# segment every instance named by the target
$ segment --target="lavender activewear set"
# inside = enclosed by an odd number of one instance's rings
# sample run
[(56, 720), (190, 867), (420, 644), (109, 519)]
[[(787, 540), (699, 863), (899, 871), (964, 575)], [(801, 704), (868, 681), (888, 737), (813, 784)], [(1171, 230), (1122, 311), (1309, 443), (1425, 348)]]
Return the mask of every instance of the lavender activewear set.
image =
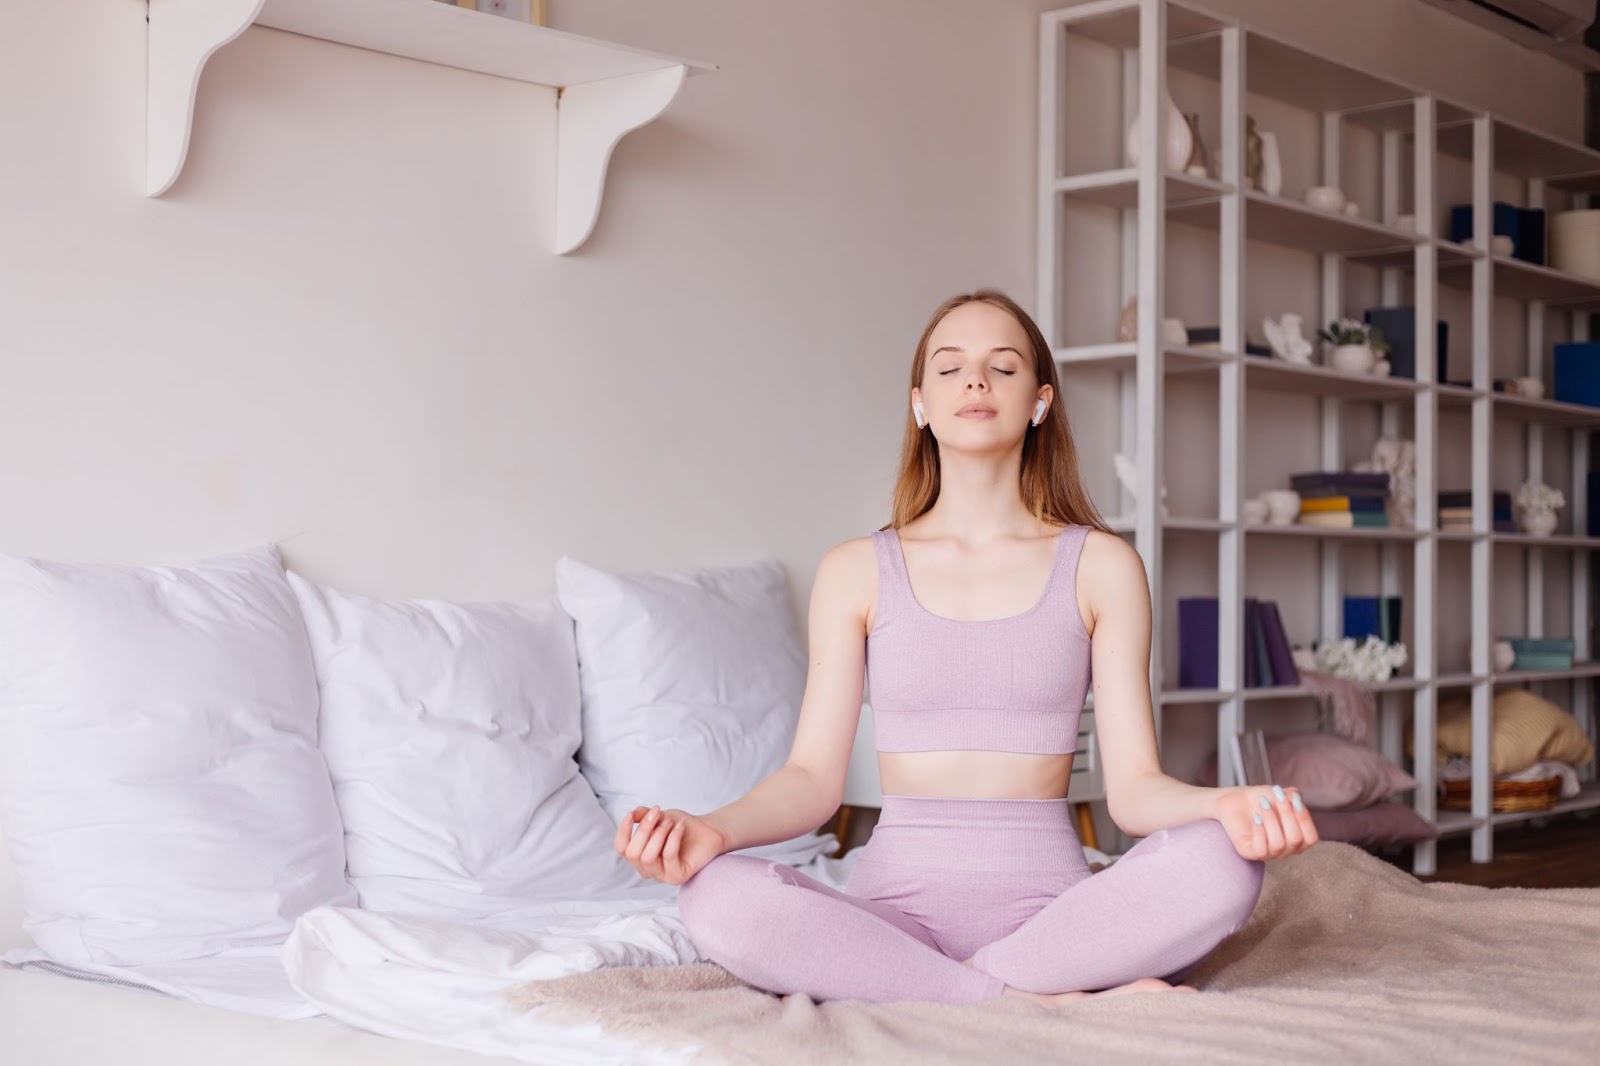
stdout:
[[(1246, 922), (1259, 897), (1264, 863), (1240, 857), (1219, 821), (1206, 819), (1154, 832), (1098, 874), (1090, 874), (1066, 799), (933, 798), (885, 794), (881, 816), (841, 892), (778, 862), (733, 853), (719, 855), (681, 886), (678, 905), (688, 933), (702, 954), (755, 986), (780, 994), (804, 993), (814, 999), (913, 1000), (965, 1003), (1000, 995), (1005, 986), (1040, 993), (1103, 989), (1149, 976), (1175, 980)], [(913, 595), (897, 530), (873, 532), (879, 579), (874, 626), (867, 639), (867, 675), (878, 751), (985, 750), (1056, 754), (1073, 753), (1090, 673), (1090, 642), (1077, 605), (1075, 572), (1090, 527), (1070, 524), (1061, 532), (1042, 597), (1024, 613), (994, 620), (958, 621), (926, 612)]]

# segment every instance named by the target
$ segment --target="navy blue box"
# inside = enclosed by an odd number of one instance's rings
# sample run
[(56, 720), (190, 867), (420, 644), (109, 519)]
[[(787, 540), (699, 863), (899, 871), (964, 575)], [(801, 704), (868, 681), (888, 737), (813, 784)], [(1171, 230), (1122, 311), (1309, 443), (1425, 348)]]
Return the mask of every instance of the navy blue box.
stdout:
[(1600, 342), (1575, 342), (1554, 345), (1554, 397), (1556, 401), (1600, 407)]
[[(1523, 249), (1522, 210), (1513, 204), (1496, 201), (1493, 205), (1493, 234), (1509, 236), (1513, 241), (1513, 256), (1519, 256)], [(1450, 239), (1458, 243), (1470, 244), (1473, 237), (1472, 204), (1452, 206), (1450, 217)], [(1542, 242), (1543, 227), (1541, 218), (1539, 228), (1541, 258), (1543, 253)]]
[[(1388, 357), (1391, 377), (1416, 379), (1415, 307), (1408, 306), (1369, 308), (1363, 314), (1363, 321), (1378, 328), (1389, 346)], [(1448, 378), (1448, 322), (1438, 320), (1436, 336), (1436, 382), (1445, 382)]]

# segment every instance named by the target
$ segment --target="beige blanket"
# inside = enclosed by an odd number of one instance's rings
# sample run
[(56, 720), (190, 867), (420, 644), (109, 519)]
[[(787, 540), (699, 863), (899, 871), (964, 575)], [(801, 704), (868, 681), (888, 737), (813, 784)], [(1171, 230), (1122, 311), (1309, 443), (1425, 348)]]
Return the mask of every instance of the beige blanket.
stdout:
[(1551, 1064), (1600, 1064), (1600, 889), (1491, 889), (1448, 883), (1425, 883), (1352, 845), (1324, 840), (1300, 855), (1268, 862), (1261, 900), (1248, 923), (1213, 952), (1188, 978), (1199, 994), (1165, 992), (1091, 996), (1054, 1009), (1010, 995), (960, 1007), (922, 1002), (811, 1001), (807, 996), (775, 996), (751, 987), (714, 963), (665, 967), (617, 967), (524, 985), (507, 992), (512, 1004), (558, 1022), (592, 1021), (650, 1047), (698, 1047), (697, 1062), (797, 1066), (854, 1063), (948, 1066), (1105, 1062), (1208, 1064), (1260, 1063)]

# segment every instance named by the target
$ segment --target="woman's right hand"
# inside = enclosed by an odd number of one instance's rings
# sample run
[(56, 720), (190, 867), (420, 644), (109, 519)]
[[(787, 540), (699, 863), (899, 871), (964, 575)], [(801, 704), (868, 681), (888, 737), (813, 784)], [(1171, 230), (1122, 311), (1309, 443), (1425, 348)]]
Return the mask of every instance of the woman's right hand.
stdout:
[[(614, 843), (616, 850), (643, 876), (680, 886), (718, 855), (728, 850), (725, 834), (705, 818), (677, 809), (662, 810), (658, 806), (636, 807), (621, 821)], [(638, 832), (632, 831), (636, 821), (639, 825)]]

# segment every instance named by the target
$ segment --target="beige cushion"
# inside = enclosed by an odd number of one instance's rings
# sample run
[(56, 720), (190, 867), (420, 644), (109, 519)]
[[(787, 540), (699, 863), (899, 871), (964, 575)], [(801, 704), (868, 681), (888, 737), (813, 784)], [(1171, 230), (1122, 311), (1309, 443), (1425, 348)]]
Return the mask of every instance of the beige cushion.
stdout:
[[(1493, 775), (1518, 773), (1544, 758), (1580, 765), (1594, 758), (1594, 745), (1573, 716), (1563, 708), (1527, 690), (1513, 688), (1499, 690), (1494, 696), (1491, 738), (1491, 762)], [(1463, 696), (1440, 701), (1437, 718), (1437, 751), (1441, 760), (1454, 756), (1471, 757), (1471, 720), (1469, 699)], [(1414, 750), (1408, 727), (1407, 752)]]

